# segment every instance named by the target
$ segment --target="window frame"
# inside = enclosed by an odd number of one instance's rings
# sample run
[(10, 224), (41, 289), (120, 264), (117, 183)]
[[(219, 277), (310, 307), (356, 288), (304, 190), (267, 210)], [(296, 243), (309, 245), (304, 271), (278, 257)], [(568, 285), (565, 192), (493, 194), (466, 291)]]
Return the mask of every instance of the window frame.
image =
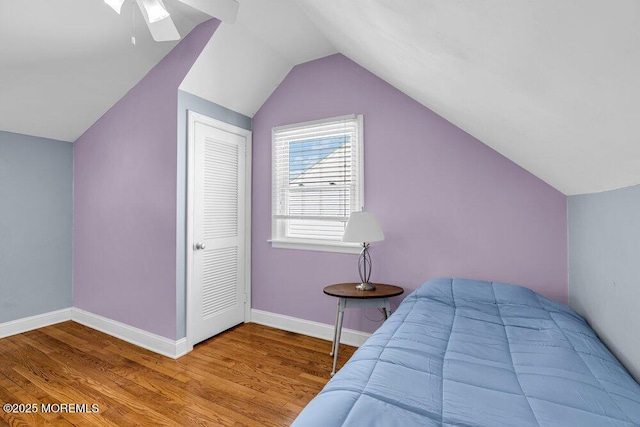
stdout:
[(355, 203), (355, 210), (364, 210), (364, 116), (360, 114), (345, 115), (275, 127), (272, 130), (272, 141), (271, 145), (272, 153), (271, 166), (272, 170), (271, 177), (272, 181), (271, 190), (271, 239), (268, 240), (273, 248), (304, 250), (358, 254), (362, 245), (333, 240), (293, 238), (284, 236), (284, 226), (281, 219), (277, 219), (274, 207), (274, 193), (277, 189), (276, 151), (275, 147), (276, 141), (276, 133), (280, 131), (313, 126), (344, 120), (355, 120), (357, 129), (355, 142), (352, 147), (356, 152), (357, 159), (356, 184), (358, 190)]

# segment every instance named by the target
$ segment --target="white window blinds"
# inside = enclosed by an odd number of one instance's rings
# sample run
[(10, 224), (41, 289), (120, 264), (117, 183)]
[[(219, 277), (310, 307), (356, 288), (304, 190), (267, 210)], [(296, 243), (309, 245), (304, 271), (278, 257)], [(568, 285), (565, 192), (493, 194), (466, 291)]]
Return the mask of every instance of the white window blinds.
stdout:
[(273, 150), (272, 204), (274, 225), (273, 238), (278, 240), (295, 239), (316, 239), (340, 242), (349, 213), (362, 208), (362, 116), (353, 115), (324, 120), (274, 128), (272, 136)]

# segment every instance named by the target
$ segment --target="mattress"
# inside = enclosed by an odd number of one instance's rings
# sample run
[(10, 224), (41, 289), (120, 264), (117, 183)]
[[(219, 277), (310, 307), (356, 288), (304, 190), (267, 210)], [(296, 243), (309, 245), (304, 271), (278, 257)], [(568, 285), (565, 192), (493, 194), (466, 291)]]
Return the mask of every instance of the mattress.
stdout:
[(293, 425), (297, 427), (364, 426), (623, 426), (640, 425), (640, 387), (599, 339), (583, 318), (567, 306), (548, 299), (526, 288), (514, 285), (459, 279), (435, 279), (427, 282), (406, 298), (395, 313), (378, 329), (298, 416)]

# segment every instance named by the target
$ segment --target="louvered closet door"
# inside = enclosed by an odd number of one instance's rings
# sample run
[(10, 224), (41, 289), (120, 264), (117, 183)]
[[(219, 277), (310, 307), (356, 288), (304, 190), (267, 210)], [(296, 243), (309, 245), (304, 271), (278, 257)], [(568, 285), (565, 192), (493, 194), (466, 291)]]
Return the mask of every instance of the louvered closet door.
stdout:
[(196, 310), (190, 317), (195, 324), (192, 327), (194, 344), (204, 340), (244, 321), (245, 284), (244, 286), (245, 222), (245, 156), (246, 142), (244, 137), (201, 123), (196, 123), (194, 128), (195, 138), (195, 153), (194, 244), (194, 267), (192, 292), (196, 293), (191, 300), (194, 304), (188, 310)]

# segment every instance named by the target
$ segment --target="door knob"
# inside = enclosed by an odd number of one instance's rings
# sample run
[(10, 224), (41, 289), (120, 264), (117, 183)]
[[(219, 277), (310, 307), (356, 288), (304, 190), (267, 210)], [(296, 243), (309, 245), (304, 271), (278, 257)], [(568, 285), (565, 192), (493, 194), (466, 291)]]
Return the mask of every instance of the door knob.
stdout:
[(195, 244), (195, 249), (198, 250), (202, 250), (206, 249), (206, 247), (205, 243), (201, 242), (199, 242)]

